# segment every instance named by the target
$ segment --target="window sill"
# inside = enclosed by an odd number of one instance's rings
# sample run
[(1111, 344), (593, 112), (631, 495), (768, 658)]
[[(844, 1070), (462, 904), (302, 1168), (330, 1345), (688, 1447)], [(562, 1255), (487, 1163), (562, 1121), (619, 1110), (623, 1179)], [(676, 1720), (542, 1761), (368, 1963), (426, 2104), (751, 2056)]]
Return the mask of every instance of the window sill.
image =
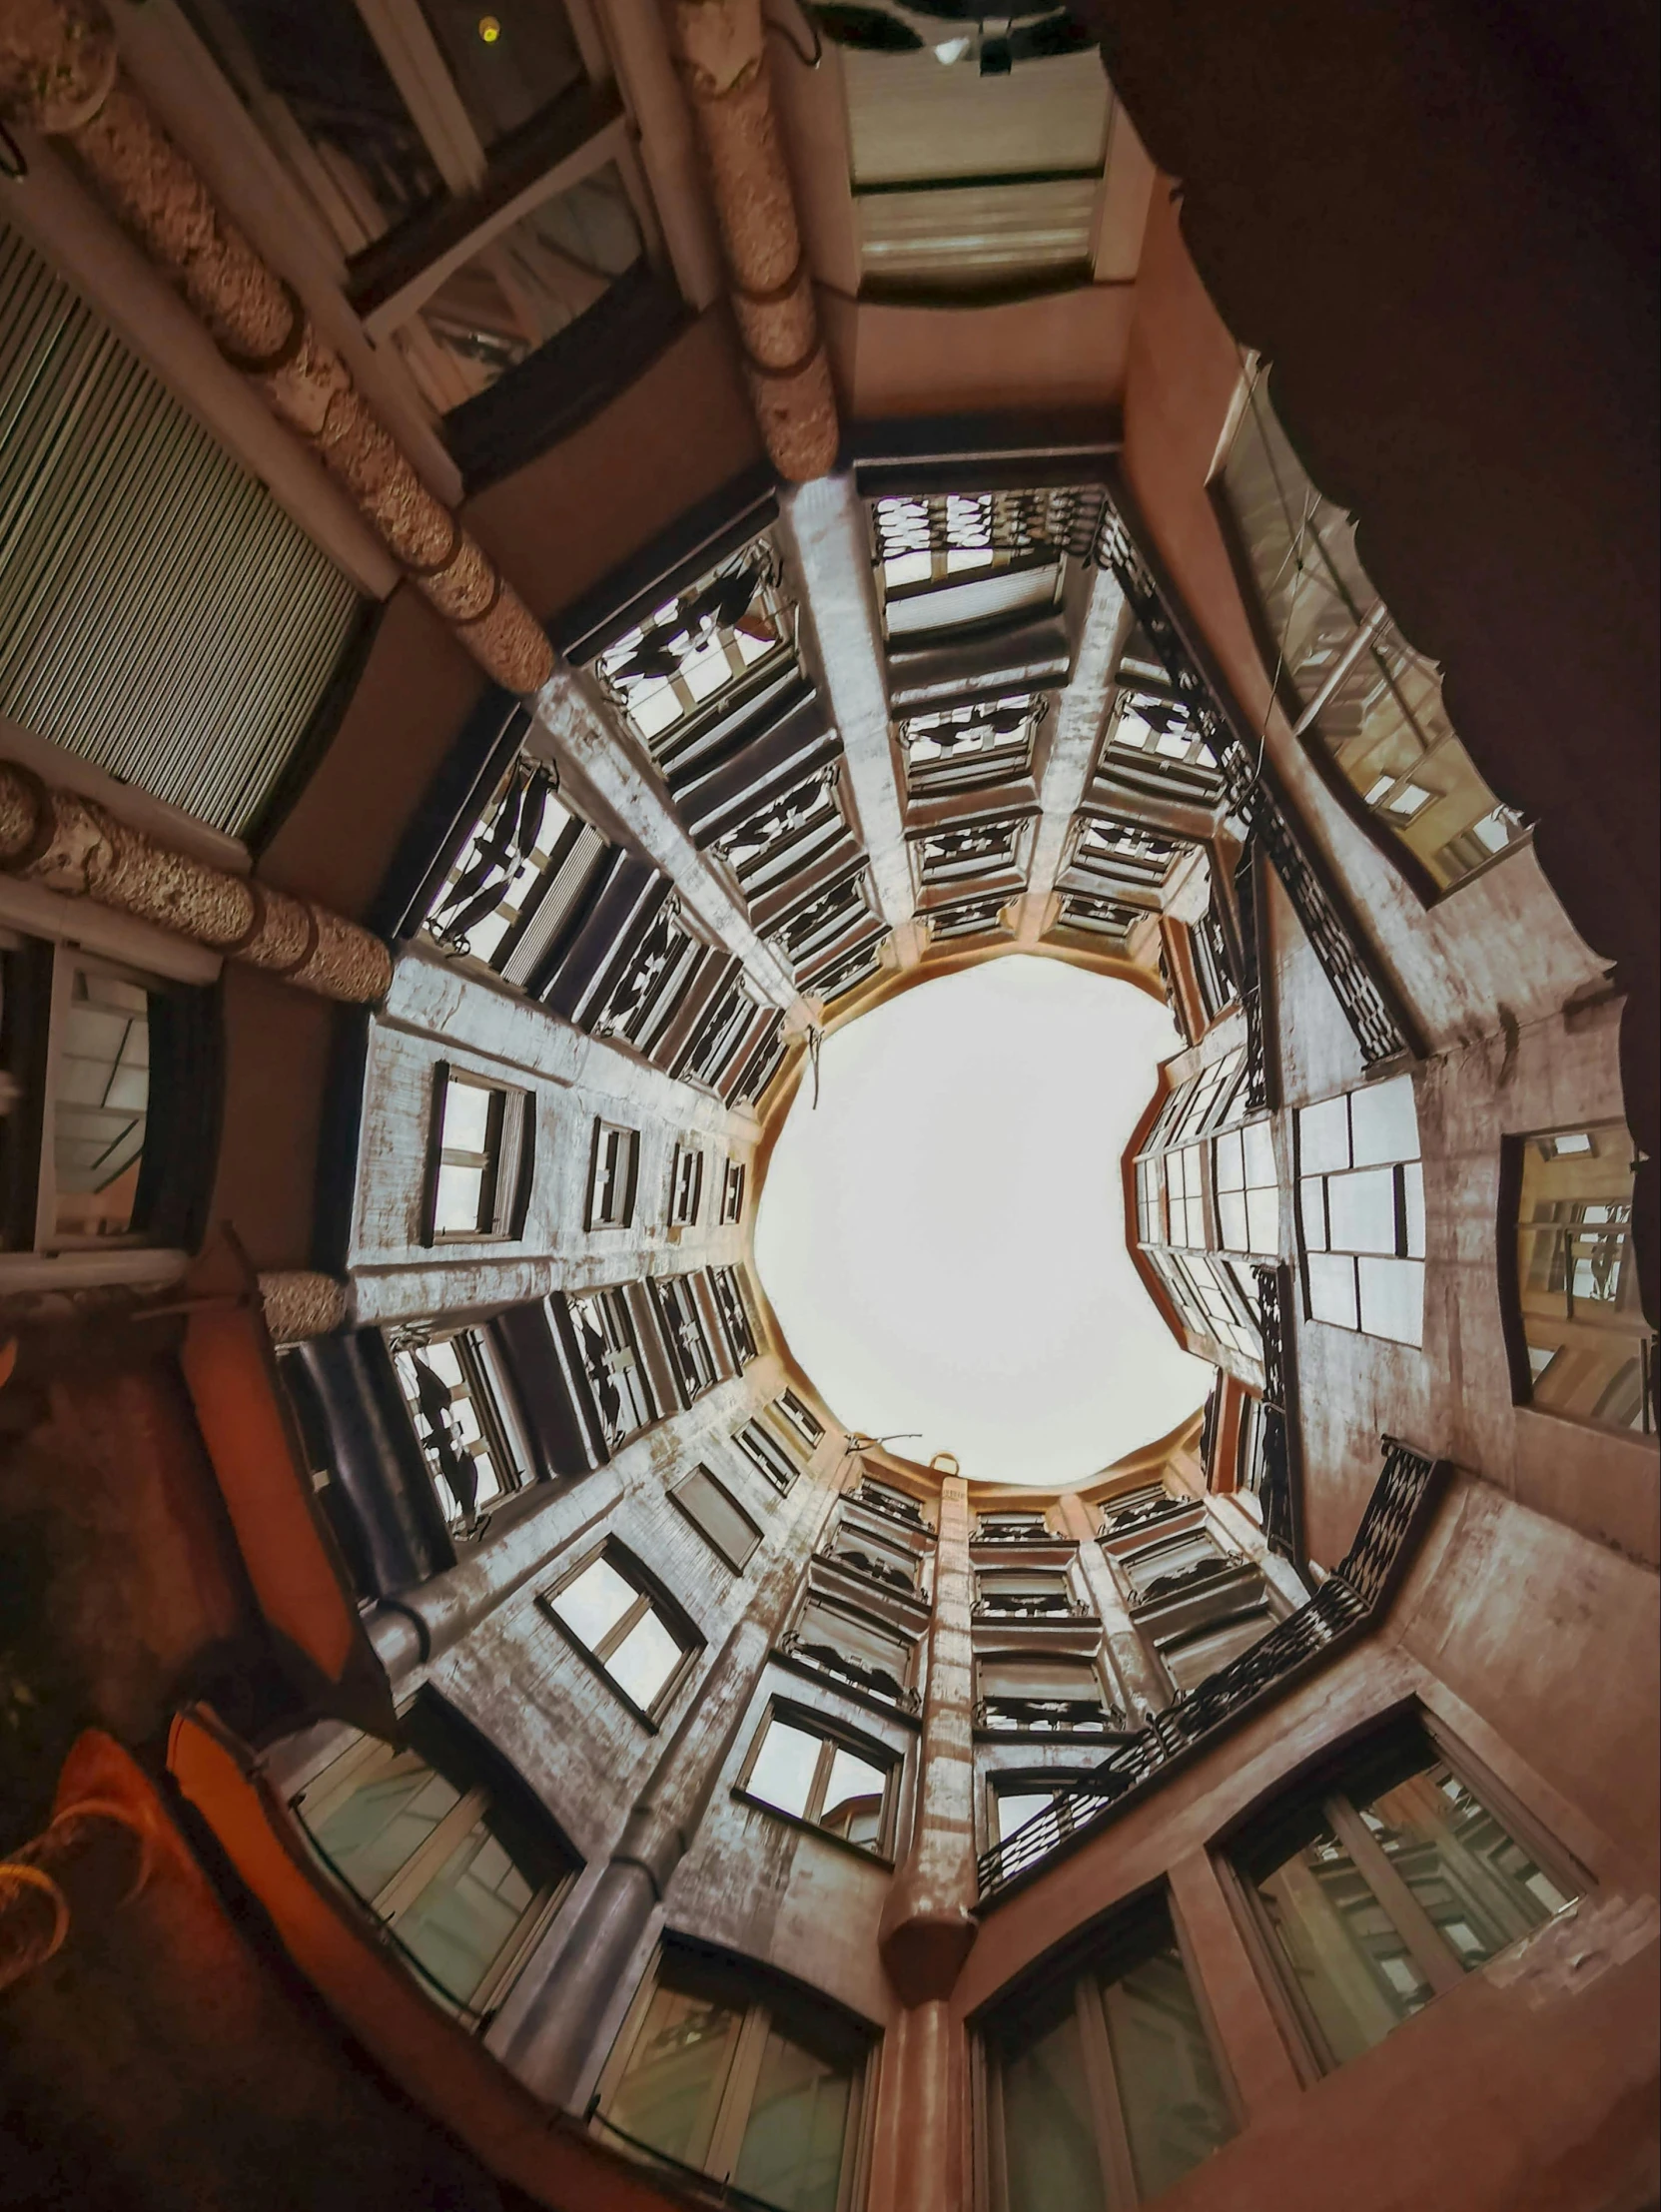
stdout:
[(840, 1852), (888, 1873), (892, 1872), (896, 1863), (892, 1856), (871, 1846), (862, 1845), (757, 1797), (740, 1785), (733, 1785), (730, 1794), (734, 1801), (748, 1808), (762, 1812), (800, 1834), (827, 1843)]

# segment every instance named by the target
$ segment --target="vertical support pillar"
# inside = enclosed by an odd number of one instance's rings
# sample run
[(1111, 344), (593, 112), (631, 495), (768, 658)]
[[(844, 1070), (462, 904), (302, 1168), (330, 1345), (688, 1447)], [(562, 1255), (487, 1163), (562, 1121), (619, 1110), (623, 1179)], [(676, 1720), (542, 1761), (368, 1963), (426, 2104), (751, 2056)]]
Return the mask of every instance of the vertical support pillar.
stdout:
[(1096, 1537), (1097, 1522), (1093, 1510), (1074, 1492), (1060, 1498), (1060, 1510), (1067, 1532), (1078, 1539), (1080, 1564), (1103, 1625), (1108, 1650), (1128, 1718), (1138, 1722), (1144, 1713), (1158, 1711), (1170, 1701), (1155, 1664), (1135, 1626)]
[(911, 1849), (895, 1876), (880, 1924), (879, 1943), (885, 1969), (905, 2009), (892, 2027), (882, 2072), (873, 2148), (870, 2212), (956, 2212), (966, 2199), (961, 2116), (962, 2034), (948, 2000), (976, 1934), (971, 1912), (975, 1894), (972, 1601), (967, 1484), (960, 1475), (942, 1478), (934, 1598)]

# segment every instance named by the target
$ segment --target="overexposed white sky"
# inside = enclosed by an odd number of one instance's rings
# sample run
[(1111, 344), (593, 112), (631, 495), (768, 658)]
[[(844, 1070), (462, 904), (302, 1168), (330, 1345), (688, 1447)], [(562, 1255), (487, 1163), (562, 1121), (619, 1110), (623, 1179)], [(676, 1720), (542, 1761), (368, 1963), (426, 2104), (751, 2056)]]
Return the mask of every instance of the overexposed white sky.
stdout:
[(754, 1233), (757, 1269), (793, 1352), (844, 1426), (877, 1435), (921, 1431), (893, 1448), (912, 1458), (953, 1451), (969, 1477), (1053, 1487), (1084, 1478), (1166, 1432), (1202, 1404), (1213, 1370), (1181, 1349), (1142, 1286), (1126, 1247), (1120, 1157), (1155, 1089), (1158, 1063), (1182, 1047), (1169, 1011), (1141, 990), (1038, 957), (1014, 955), (914, 988), (826, 1039), (817, 1111), (805, 1076), (770, 1162)]

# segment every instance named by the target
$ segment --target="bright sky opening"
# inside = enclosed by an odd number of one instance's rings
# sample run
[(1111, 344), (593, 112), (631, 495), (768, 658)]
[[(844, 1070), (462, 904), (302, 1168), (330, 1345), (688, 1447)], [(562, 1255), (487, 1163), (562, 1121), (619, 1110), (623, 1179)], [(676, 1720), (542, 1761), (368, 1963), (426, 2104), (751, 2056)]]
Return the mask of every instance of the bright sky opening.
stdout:
[(913, 989), (830, 1037), (823, 1046), (818, 1109), (805, 1077), (769, 1166), (754, 1237), (757, 1268), (792, 1351), (842, 1424), (873, 1435), (918, 1431), (893, 1447), (911, 1458), (951, 1450), (971, 1478), (1053, 1486), (1081, 1480), (1167, 1432), (1202, 1403), (1214, 1371), (1181, 1348), (1153, 1305), (1127, 1250), (1121, 1156), (1155, 1089), (1158, 1063), (1182, 1048), (1169, 1010), (1139, 989), (1042, 958), (1012, 956)]

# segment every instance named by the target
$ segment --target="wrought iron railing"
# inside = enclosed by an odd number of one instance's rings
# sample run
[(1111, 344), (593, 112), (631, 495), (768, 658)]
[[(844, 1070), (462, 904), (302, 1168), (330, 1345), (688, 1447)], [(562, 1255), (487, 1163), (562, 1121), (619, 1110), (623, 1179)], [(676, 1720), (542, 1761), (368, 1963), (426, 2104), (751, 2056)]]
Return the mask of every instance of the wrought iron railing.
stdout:
[(1242, 740), (1195, 663), (1147, 565), (1117, 512), (1104, 506), (1091, 559), (1112, 569), (1196, 730), (1203, 731), (1224, 772), (1231, 808), (1260, 841), (1283, 886), (1369, 1067), (1412, 1051), (1402, 1018), (1380, 987), (1364, 951), (1311, 865), (1262, 768), (1262, 761)]
[(853, 1547), (822, 1550), (814, 1555), (824, 1564), (846, 1570), (912, 1599), (920, 1599), (920, 1594), (915, 1580), (899, 1567), (877, 1559)]
[(1020, 490), (890, 494), (872, 502), (871, 526), (877, 560), (897, 559), (908, 553), (977, 550), (1011, 554), (1052, 553), (1090, 558), (1108, 508), (1102, 486), (1084, 484)]
[(973, 1606), (973, 1618), (988, 1620), (1066, 1620), (1092, 1617), (1090, 1610), (1078, 1599), (1065, 1592), (1015, 1592), (983, 1596)]
[(1202, 1502), (1198, 1498), (1163, 1493), (1106, 1515), (1098, 1531), (1098, 1541), (1103, 1543), (1118, 1540), (1147, 1528), (1156, 1527), (1177, 1516), (1191, 1512)]
[(1262, 1348), (1264, 1391), (1262, 1402), (1262, 1470), (1258, 1488), (1265, 1537), (1271, 1550), (1293, 1561), (1299, 1556), (1299, 1517), (1292, 1461), (1294, 1440), (1290, 1422), (1289, 1353), (1284, 1331), (1284, 1292), (1290, 1281), (1290, 1270), (1265, 1265), (1254, 1268), (1258, 1294), (1258, 1325)]
[(979, 1544), (1053, 1544), (1072, 1541), (1045, 1525), (1025, 1523), (1002, 1523), (983, 1518), (977, 1525), (972, 1540)]
[[(1098, 1736), (1125, 1733), (1130, 1726), (1121, 1709), (1083, 1700), (996, 1695), (980, 1699), (973, 1708), (973, 1722), (976, 1729)], [(1026, 1834), (1025, 1829), (1016, 1832), (1017, 1837)]]
[(911, 1530), (929, 1535), (933, 1534), (919, 1507), (912, 1502), (878, 1489), (867, 1483), (863, 1483), (852, 1495), (852, 1502), (868, 1510), (878, 1513)]
[(1130, 1610), (1137, 1613), (1189, 1594), (1249, 1567), (1249, 1561), (1215, 1555), (1201, 1557), (1184, 1566), (1156, 1576), (1132, 1596)]
[(1175, 1764), (1275, 1699), (1340, 1644), (1359, 1636), (1381, 1615), (1416, 1547), (1444, 1464), (1386, 1437), (1382, 1469), (1349, 1554), (1308, 1600), (1245, 1653), (1174, 1701), (1090, 1774), (1061, 1792), (1048, 1808), (980, 1857), (980, 1891), (983, 1902), (995, 1899), (1075, 1837), (1098, 1829), (1109, 1815), (1152, 1788)]
[(867, 1665), (830, 1645), (805, 1641), (793, 1630), (781, 1639), (778, 1648), (780, 1654), (898, 1707), (902, 1712), (917, 1714), (922, 1703), (918, 1689), (902, 1685), (887, 1669)]

